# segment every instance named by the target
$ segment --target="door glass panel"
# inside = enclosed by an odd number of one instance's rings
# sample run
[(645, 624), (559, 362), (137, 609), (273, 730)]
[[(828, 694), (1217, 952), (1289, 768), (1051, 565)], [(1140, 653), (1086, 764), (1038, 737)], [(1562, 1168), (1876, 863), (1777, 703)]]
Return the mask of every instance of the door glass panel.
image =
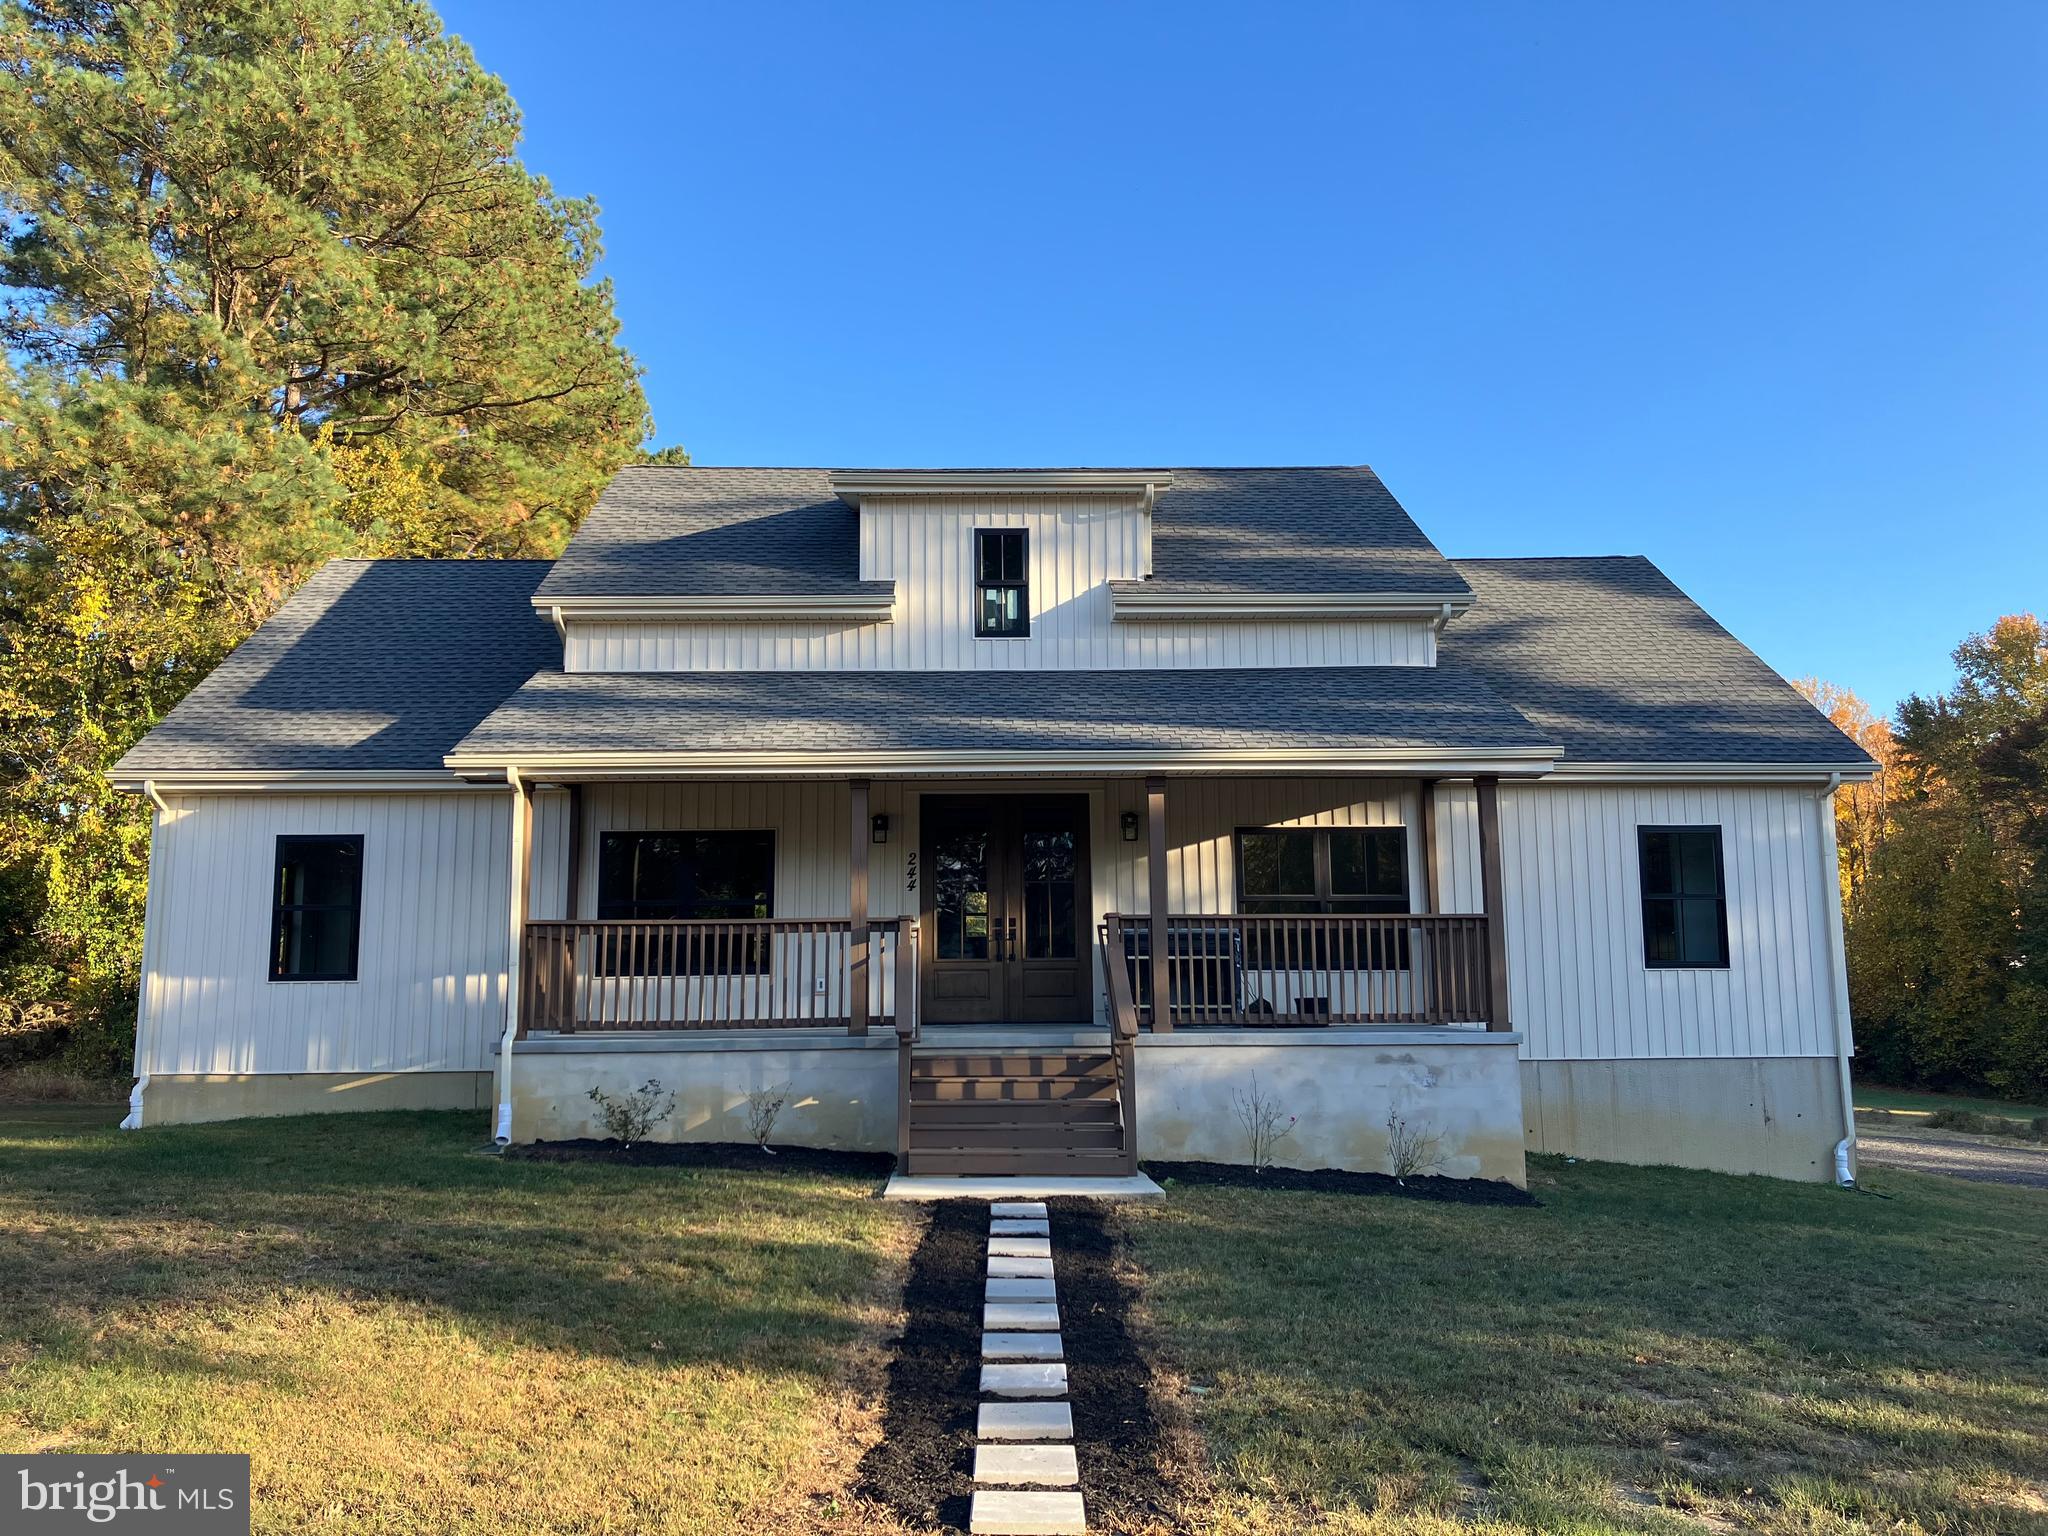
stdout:
[(937, 957), (951, 960), (985, 960), (989, 958), (989, 891), (988, 868), (989, 837), (986, 829), (944, 829), (935, 835), (933, 849), (933, 897)]
[(1070, 959), (1076, 956), (1076, 905), (1077, 855), (1073, 830), (1027, 829), (1022, 834), (1023, 895), (1026, 957), (1034, 959)]

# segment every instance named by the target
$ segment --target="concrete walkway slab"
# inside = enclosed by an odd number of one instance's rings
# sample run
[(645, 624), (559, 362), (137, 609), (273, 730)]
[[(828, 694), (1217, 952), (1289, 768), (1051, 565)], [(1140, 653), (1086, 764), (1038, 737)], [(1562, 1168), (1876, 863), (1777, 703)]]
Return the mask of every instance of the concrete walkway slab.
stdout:
[(977, 1439), (984, 1441), (1071, 1441), (1074, 1433), (1071, 1405), (1063, 1401), (986, 1402), (980, 1405), (977, 1423)]
[(1048, 1217), (1048, 1208), (1042, 1200), (1020, 1201), (992, 1201), (990, 1209), (991, 1216), (1001, 1218), (1044, 1219)]
[(1067, 1391), (1067, 1366), (1062, 1363), (984, 1363), (981, 1370), (980, 1386), (982, 1394), (1008, 1398), (1039, 1398), (1063, 1396)]
[(969, 1530), (972, 1536), (1083, 1536), (1086, 1530), (1085, 1505), (1079, 1492), (1029, 1492), (978, 1490), (972, 1495)]
[(985, 1281), (985, 1299), (990, 1302), (1011, 1301), (1035, 1301), (1052, 1302), (1056, 1297), (1056, 1282), (1048, 1277), (1009, 1278), (996, 1276)]
[(977, 1446), (973, 1474), (975, 1482), (1004, 1485), (1034, 1484), (1073, 1488), (1079, 1481), (1076, 1452), (1072, 1445), (989, 1444)]
[(984, 1305), (983, 1328), (988, 1331), (1057, 1331), (1060, 1326), (1057, 1305), (1049, 1303), (1006, 1302), (991, 1302)]
[(910, 1176), (896, 1173), (887, 1183), (881, 1197), (886, 1200), (925, 1201), (968, 1198), (993, 1200), (1038, 1199), (1073, 1196), (1109, 1200), (1164, 1198), (1164, 1190), (1146, 1175), (1105, 1177), (1083, 1176), (1012, 1177), (1008, 1176)]
[(1062, 1336), (1056, 1332), (983, 1332), (982, 1355), (985, 1360), (1016, 1360), (1055, 1361), (1064, 1359)]
[(996, 1218), (990, 1222), (990, 1235), (995, 1237), (1012, 1236), (1050, 1236), (1048, 1221), (1043, 1219), (1020, 1219)]
[(993, 1237), (988, 1240), (987, 1251), (990, 1257), (1024, 1257), (1051, 1258), (1050, 1238), (1046, 1237), (1028, 1236), (1010, 1236), (1006, 1237)]
[(987, 1275), (991, 1277), (1052, 1279), (1055, 1275), (1051, 1257), (1020, 1257), (991, 1254), (987, 1261)]

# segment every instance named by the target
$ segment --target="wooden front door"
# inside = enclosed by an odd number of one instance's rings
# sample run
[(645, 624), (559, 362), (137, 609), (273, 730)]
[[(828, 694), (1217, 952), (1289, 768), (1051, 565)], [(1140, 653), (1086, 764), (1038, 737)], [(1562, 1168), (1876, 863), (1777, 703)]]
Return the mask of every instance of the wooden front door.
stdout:
[(925, 796), (921, 808), (923, 885), (921, 920), (924, 974), (922, 1017), (929, 1023), (1037, 1022), (1082, 1023), (1092, 1019), (1087, 803), (1086, 796)]

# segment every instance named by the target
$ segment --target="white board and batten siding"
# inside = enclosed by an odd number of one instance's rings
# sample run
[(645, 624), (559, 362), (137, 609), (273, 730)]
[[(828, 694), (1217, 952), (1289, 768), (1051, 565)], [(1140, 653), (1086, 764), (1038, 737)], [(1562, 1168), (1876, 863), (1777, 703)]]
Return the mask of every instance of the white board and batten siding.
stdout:
[[(153, 1073), (325, 1073), (412, 1070), (487, 1071), (503, 1023), (509, 916), (510, 796), (499, 790), (417, 794), (181, 795), (157, 821), (143, 971), (139, 1067)], [(1830, 1056), (1835, 1049), (1820, 798), (1810, 786), (1627, 786), (1550, 784), (1502, 788), (1503, 852), (1513, 1013), (1527, 1060), (1590, 1060)], [(595, 916), (597, 851), (606, 830), (763, 829), (776, 834), (776, 917), (844, 917), (851, 807), (844, 781), (692, 782), (587, 786), (579, 913)], [(1415, 784), (1400, 780), (1216, 778), (1169, 780), (1169, 890), (1175, 911), (1235, 911), (1234, 831), (1242, 826), (1407, 826), (1412, 887), (1422, 872)], [(891, 817), (889, 843), (870, 846), (872, 916), (916, 913), (912, 873), (923, 793), (1072, 792), (1090, 799), (1093, 913), (1146, 910), (1146, 841), (1122, 841), (1121, 813), (1144, 810), (1142, 781), (875, 782), (871, 810)], [(362, 927), (358, 982), (270, 982), (270, 889), (278, 835), (324, 832), (364, 835)], [(1637, 826), (1710, 824), (1722, 827), (1732, 964), (1725, 970), (1652, 970), (1643, 964)], [(1439, 787), (1441, 909), (1480, 910), (1476, 805), (1468, 783)], [(567, 794), (536, 795), (532, 912), (558, 918), (566, 908)]]
[[(897, 583), (894, 618), (888, 623), (761, 622), (757, 623), (569, 622), (564, 665), (568, 671), (869, 670), (1082, 670), (1174, 668), (1250, 668), (1434, 664), (1435, 630), (1427, 621), (1383, 620), (1296, 622), (1115, 622), (1108, 582), (1144, 577), (1143, 518), (1134, 499), (909, 498), (870, 505), (860, 515), (860, 577)], [(978, 638), (974, 632), (974, 532), (986, 528), (1021, 528), (1028, 533), (1031, 634), (1011, 639)]]
[[(510, 796), (500, 790), (426, 793), (198, 795), (172, 797), (154, 829), (139, 1020), (138, 1069), (155, 1074), (364, 1073), (404, 1070), (487, 1071), (503, 1028), (509, 927)], [(365, 841), (357, 981), (270, 981), (271, 893), (278, 835), (359, 833)]]
[[(1834, 1056), (1836, 1050), (1834, 968), (1827, 918), (1829, 870), (1821, 818), (1831, 813), (1814, 787), (1771, 785), (1582, 785), (1554, 782), (1502, 788), (1501, 815), (1513, 1024), (1524, 1036), (1523, 1056), (1530, 1061)], [(1730, 964), (1724, 969), (1652, 969), (1644, 963), (1638, 826), (1718, 826), (1722, 833)], [(1476, 802), (1469, 783), (1440, 788), (1440, 845), (1447, 910), (1478, 910), (1480, 899)]]

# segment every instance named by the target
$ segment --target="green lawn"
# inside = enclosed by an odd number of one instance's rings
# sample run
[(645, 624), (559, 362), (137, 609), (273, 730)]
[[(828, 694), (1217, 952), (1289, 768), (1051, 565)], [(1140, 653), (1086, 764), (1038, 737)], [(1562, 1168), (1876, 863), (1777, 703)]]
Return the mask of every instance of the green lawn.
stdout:
[(1858, 1083), (1854, 1086), (1853, 1101), (1857, 1109), (1881, 1109), (1914, 1113), (1930, 1113), (1945, 1109), (1985, 1115), (2003, 1116), (2027, 1121), (2048, 1115), (2048, 1105), (2044, 1105), (1888, 1088)]
[(0, 1107), (0, 1450), (248, 1450), (254, 1459), (256, 1529), (271, 1532), (764, 1532), (807, 1528), (806, 1500), (843, 1482), (866, 1430), (846, 1368), (886, 1327), (892, 1272), (911, 1231), (903, 1210), (871, 1200), (871, 1182), (774, 1171), (730, 1173), (506, 1162), (487, 1153), (481, 1114), (339, 1115), (116, 1133), (113, 1113)]
[(1538, 1159), (1531, 1175), (1542, 1209), (1498, 1209), (1284, 1193), (1176, 1188), (1165, 1202), (1123, 1214), (1144, 1270), (1158, 1351), (1202, 1393), (1188, 1399), (1209, 1440), (1217, 1489), (1187, 1521), (1205, 1532), (1674, 1531), (2044, 1533), (2048, 1517), (2048, 1194), (1871, 1170), (1865, 1194), (1764, 1180)]

